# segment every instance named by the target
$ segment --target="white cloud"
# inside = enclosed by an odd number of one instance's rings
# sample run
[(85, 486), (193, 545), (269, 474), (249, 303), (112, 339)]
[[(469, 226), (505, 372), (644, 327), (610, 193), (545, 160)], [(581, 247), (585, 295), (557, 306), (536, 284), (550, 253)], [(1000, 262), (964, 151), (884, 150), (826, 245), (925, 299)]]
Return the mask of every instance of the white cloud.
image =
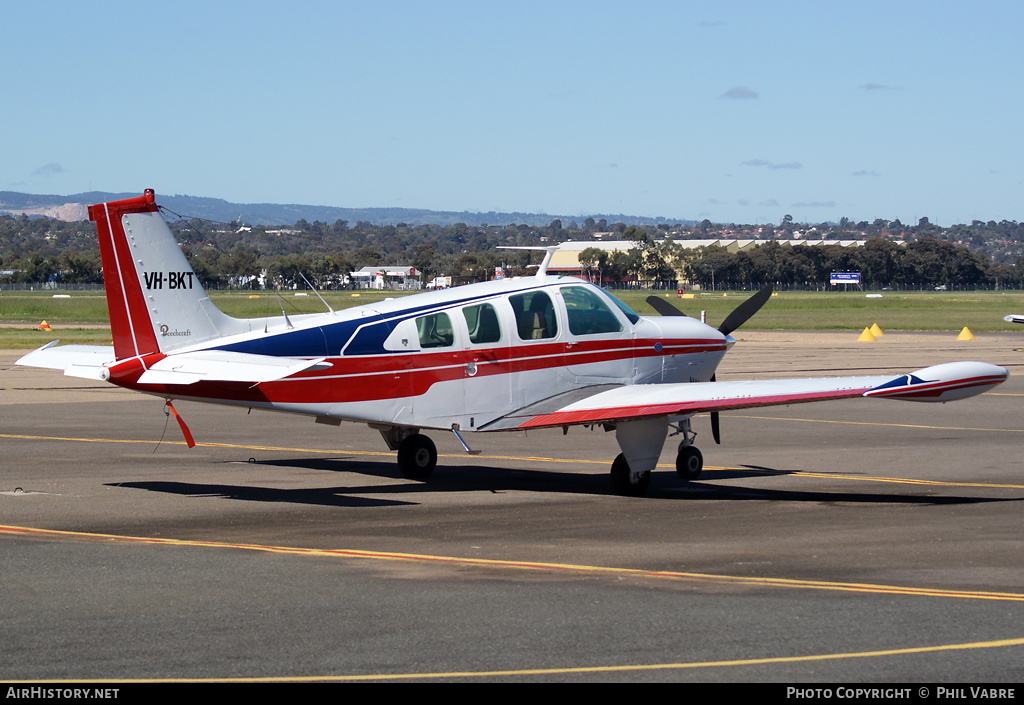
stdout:
[(814, 201), (810, 202), (799, 202), (792, 204), (792, 207), (797, 208), (832, 208), (836, 205), (834, 201)]
[(63, 174), (66, 170), (58, 163), (52, 162), (42, 166), (34, 171), (31, 175), (35, 176), (48, 177)]
[(729, 90), (719, 98), (723, 99), (742, 100), (759, 99), (759, 94), (752, 89), (742, 86), (738, 86)]
[(766, 167), (769, 169), (802, 169), (802, 164), (796, 161), (784, 163), (776, 163), (761, 159), (755, 159), (742, 162), (742, 165), (753, 167)]

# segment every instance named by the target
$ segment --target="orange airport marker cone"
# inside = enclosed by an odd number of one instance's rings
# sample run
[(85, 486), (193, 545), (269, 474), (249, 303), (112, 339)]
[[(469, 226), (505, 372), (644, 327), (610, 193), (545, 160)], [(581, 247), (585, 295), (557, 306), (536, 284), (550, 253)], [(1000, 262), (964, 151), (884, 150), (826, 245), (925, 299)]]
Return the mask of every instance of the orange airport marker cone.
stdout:
[(873, 323), (870, 328), (870, 332), (877, 338), (883, 336), (884, 334), (883, 332), (877, 324), (878, 323)]
[(872, 333), (870, 329), (866, 327), (860, 335), (857, 340), (857, 342), (877, 342), (876, 337)]
[(964, 341), (975, 340), (975, 337), (968, 328), (965, 326), (958, 335), (957, 340), (960, 341)]
[(46, 320), (43, 320), (41, 324), (37, 327), (37, 330), (50, 331), (52, 331), (52, 329), (49, 325)]

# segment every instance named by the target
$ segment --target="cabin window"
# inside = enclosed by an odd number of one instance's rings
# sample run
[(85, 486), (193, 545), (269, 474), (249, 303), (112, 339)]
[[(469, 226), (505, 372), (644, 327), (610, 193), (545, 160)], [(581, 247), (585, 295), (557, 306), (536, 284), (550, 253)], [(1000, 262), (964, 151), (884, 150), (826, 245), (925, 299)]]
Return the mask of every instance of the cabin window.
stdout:
[(622, 332), (622, 325), (605, 300), (597, 293), (585, 287), (565, 287), (560, 290), (566, 306), (568, 324), (570, 332), (575, 335), (589, 335), (607, 333)]
[(553, 304), (549, 295), (541, 290), (508, 296), (515, 313), (518, 335), (523, 340), (530, 340), (547, 339), (556, 337), (558, 332), (557, 321)]
[(470, 341), (475, 344), (495, 343), (501, 341), (501, 331), (497, 313), (493, 305), (486, 303), (480, 305), (466, 307), (462, 309), (468, 328)]
[(431, 348), (448, 347), (454, 345), (454, 333), (449, 316), (443, 312), (416, 319), (416, 324), (420, 346), (424, 349)]

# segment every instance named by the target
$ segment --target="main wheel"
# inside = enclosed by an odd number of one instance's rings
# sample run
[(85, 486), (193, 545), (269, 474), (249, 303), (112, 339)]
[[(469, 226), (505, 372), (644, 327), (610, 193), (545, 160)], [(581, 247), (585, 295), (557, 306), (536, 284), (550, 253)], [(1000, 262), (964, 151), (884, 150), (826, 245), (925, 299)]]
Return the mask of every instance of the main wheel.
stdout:
[(692, 446), (681, 447), (677, 455), (676, 464), (677, 473), (683, 480), (697, 480), (701, 474), (703, 466), (703, 458), (701, 453), (696, 447)]
[(398, 451), (397, 457), (399, 468), (403, 476), (407, 478), (420, 480), (425, 479), (431, 475), (436, 466), (437, 454), (435, 445), (430, 438), (421, 434), (414, 434), (402, 441)]
[(650, 479), (650, 472), (642, 473), (636, 482), (632, 482), (632, 474), (628, 463), (623, 454), (619, 453), (611, 466), (611, 482), (613, 490), (618, 494), (629, 496), (640, 496), (646, 493)]

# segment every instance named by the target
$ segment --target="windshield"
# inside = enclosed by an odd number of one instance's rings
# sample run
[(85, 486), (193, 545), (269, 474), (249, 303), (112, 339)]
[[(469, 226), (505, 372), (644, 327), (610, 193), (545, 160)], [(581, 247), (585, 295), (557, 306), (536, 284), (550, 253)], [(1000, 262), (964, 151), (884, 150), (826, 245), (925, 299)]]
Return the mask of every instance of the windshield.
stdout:
[(609, 299), (620, 309), (630, 322), (632, 324), (636, 324), (641, 316), (637, 314), (629, 307), (617, 298), (606, 291), (603, 291), (607, 297)]

